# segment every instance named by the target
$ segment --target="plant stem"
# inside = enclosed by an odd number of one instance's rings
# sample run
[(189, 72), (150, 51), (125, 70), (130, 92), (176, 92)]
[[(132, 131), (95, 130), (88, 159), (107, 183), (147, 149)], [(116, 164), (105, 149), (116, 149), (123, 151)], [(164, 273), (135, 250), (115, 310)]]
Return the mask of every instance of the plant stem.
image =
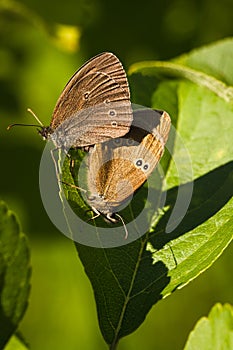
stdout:
[(118, 339), (116, 343), (115, 340), (111, 345), (110, 343), (109, 350), (116, 350), (118, 345)]
[(186, 79), (194, 83), (199, 85), (204, 86), (229, 103), (233, 103), (233, 86), (228, 86), (223, 82), (219, 80), (214, 77), (197, 70), (191, 68), (183, 65), (171, 62), (151, 61), (144, 62), (136, 63), (131, 66), (129, 70), (129, 74), (137, 73), (139, 72), (147, 74), (151, 73), (173, 77)]

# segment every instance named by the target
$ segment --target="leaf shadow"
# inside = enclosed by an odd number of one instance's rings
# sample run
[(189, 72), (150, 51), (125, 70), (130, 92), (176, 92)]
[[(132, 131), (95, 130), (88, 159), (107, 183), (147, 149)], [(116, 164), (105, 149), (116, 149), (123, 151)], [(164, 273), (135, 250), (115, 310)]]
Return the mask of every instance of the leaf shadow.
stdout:
[[(120, 338), (129, 334), (136, 330), (144, 320), (146, 316), (150, 310), (157, 302), (163, 298), (163, 291), (169, 283), (171, 278), (168, 275), (168, 269), (165, 264), (161, 260), (153, 264), (152, 259), (150, 252), (144, 251), (139, 270), (137, 271), (137, 275), (132, 288), (125, 312), (120, 332), (119, 333), (119, 338)], [(132, 315), (134, 315), (134, 320), (132, 323)]]
[(100, 328), (105, 341), (109, 344), (135, 331), (145, 319), (147, 314), (154, 304), (161, 300), (163, 296), (162, 292), (170, 282), (170, 278), (168, 275), (168, 269), (162, 260), (154, 263), (150, 252), (143, 248), (147, 242), (142, 238), (123, 246), (105, 249), (90, 247), (75, 243), (76, 248), (80, 259), (85, 267), (85, 271), (91, 282), (95, 295)]
[[(108, 344), (129, 334), (136, 330), (144, 320), (150, 310), (157, 302), (163, 298), (163, 292), (170, 283), (169, 269), (163, 260), (155, 261), (151, 250), (148, 246), (148, 235), (143, 235), (138, 239), (128, 244), (113, 248), (104, 249), (84, 246), (77, 243), (75, 244), (80, 258), (83, 264), (94, 289), (101, 332), (105, 340)], [(150, 240), (152, 244), (153, 248), (160, 249), (171, 240), (183, 234), (203, 222), (224, 206), (231, 196), (227, 188), (232, 185), (233, 180), (229, 176), (233, 171), (233, 162), (224, 166), (220, 167), (194, 181), (194, 190), (191, 202), (188, 211), (180, 224), (174, 231), (169, 234), (165, 233), (165, 229), (175, 203), (178, 191), (178, 187), (171, 189), (167, 194), (166, 205), (169, 205), (170, 209), (159, 221), (155, 231), (150, 236)], [(134, 216), (142, 210), (148, 193), (148, 189), (146, 185), (139, 191), (135, 194), (135, 203), (133, 207)], [(160, 191), (154, 187), (152, 197), (155, 198), (159, 195)], [(209, 200), (208, 211), (204, 213), (203, 206), (205, 207)], [(212, 205), (211, 195), (214, 195), (216, 205)], [(99, 268), (101, 271), (102, 280), (96, 272)], [(225, 194), (222, 198), (221, 190)], [(221, 198), (221, 203), (218, 199), (219, 195)], [(111, 297), (114, 290), (114, 298)], [(109, 299), (109, 305), (105, 303)], [(117, 333), (113, 330), (118, 330)]]
[(0, 344), (0, 348), (3, 349), (5, 345), (6, 345), (12, 334), (13, 334), (17, 327), (11, 321), (9, 317), (5, 315), (2, 306), (0, 306), (0, 312), (1, 316), (0, 319), (1, 329)]
[[(173, 188), (167, 192), (167, 197), (165, 205), (169, 207), (169, 209), (160, 220), (152, 233), (151, 232), (150, 240), (155, 249), (160, 249), (169, 242), (177, 238), (194, 229), (205, 222), (223, 208), (233, 195), (233, 160), (219, 167), (200, 177), (193, 182), (193, 191), (191, 201), (187, 211), (180, 223), (172, 232), (168, 233), (166, 231), (166, 227), (175, 205), (179, 188), (178, 186)], [(185, 188), (191, 184), (189, 183), (181, 185), (182, 186), (185, 194)]]

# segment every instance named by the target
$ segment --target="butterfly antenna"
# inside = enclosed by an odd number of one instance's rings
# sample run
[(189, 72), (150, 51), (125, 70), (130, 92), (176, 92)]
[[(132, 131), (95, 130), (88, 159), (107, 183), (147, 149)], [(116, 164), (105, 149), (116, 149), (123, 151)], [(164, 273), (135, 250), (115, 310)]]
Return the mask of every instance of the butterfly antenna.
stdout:
[(43, 124), (42, 123), (33, 111), (29, 108), (27, 108), (27, 110), (31, 115), (32, 113), (32, 115), (41, 126), (42, 128), (43, 126)]
[(39, 125), (32, 124), (28, 124), (18, 123), (10, 124), (7, 128), (7, 130), (9, 130), (13, 127), (16, 126), (27, 126), (38, 127), (43, 129), (44, 127), (42, 123), (32, 110), (28, 108), (27, 111), (32, 114), (34, 118), (35, 118)]
[(73, 184), (65, 182), (66, 181), (59, 181), (62, 183), (73, 188), (77, 189), (86, 193), (87, 193), (87, 190), (84, 189)]
[(121, 221), (123, 225), (125, 232), (125, 239), (129, 238), (128, 237), (128, 231), (125, 224), (123, 219), (119, 214), (115, 213), (115, 217), (116, 215)]

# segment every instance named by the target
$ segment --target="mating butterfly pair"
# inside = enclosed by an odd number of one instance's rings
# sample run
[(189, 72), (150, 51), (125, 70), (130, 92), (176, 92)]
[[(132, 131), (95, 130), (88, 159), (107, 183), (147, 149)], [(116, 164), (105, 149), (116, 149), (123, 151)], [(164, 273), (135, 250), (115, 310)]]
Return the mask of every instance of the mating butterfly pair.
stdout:
[(54, 110), (51, 122), (49, 127), (44, 127), (40, 122), (39, 133), (46, 139), (51, 139), (57, 148), (62, 148), (67, 150), (72, 147), (90, 149), (89, 155), (87, 181), (87, 190), (90, 194), (87, 198), (88, 203), (96, 214), (102, 214), (111, 221), (116, 221), (114, 215), (118, 210), (119, 206), (123, 203), (144, 183), (159, 161), (163, 153), (168, 137), (170, 126), (170, 117), (166, 112), (156, 111), (149, 109), (132, 111), (128, 81), (122, 64), (114, 54), (106, 52), (91, 59), (76, 72), (66, 85), (58, 100)]

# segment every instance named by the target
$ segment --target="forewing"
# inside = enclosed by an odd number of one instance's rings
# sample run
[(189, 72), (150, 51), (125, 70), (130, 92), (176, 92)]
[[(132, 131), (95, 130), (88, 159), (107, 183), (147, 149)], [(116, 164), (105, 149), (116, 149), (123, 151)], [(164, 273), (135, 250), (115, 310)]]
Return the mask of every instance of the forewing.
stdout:
[(65, 87), (58, 100), (54, 110), (50, 127), (55, 130), (63, 121), (74, 116), (79, 111), (82, 109), (91, 107), (103, 102), (127, 101), (130, 106), (130, 93), (126, 74), (120, 62), (116, 56), (111, 53), (103, 53), (91, 59), (76, 72)]

